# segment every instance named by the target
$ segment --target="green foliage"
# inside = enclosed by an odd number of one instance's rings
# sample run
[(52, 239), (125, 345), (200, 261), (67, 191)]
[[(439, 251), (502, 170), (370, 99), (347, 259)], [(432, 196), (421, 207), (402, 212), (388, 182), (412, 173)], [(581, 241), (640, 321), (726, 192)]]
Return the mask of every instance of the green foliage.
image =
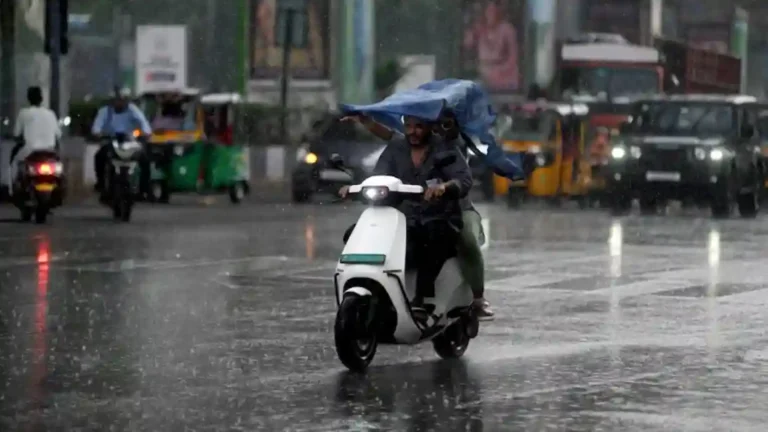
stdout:
[(86, 137), (90, 136), (90, 130), (99, 108), (107, 102), (104, 100), (93, 100), (91, 101), (76, 101), (70, 102), (68, 114), (71, 119), (71, 123), (69, 128), (70, 134), (75, 136)]
[(396, 60), (390, 60), (385, 62), (375, 70), (374, 83), (376, 91), (380, 93), (383, 92), (390, 92), (391, 90), (404, 74), (404, 71)]

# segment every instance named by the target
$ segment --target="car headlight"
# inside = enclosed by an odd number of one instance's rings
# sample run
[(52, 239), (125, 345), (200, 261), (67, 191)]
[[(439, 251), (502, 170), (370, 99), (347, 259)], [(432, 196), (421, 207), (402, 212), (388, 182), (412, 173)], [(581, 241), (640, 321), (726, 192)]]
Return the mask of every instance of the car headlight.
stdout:
[(701, 148), (695, 148), (694, 153), (695, 158), (698, 160), (702, 160), (706, 159), (707, 155), (705, 149)]
[(642, 152), (639, 146), (631, 146), (630, 149), (630, 154), (634, 159), (638, 159), (642, 156)]
[(617, 159), (623, 159), (625, 158), (627, 153), (625, 148), (621, 147), (616, 147), (612, 148), (611, 153), (612, 158)]
[(361, 191), (364, 198), (368, 201), (379, 201), (385, 198), (389, 195), (389, 189), (386, 187), (366, 187)]
[(725, 155), (723, 150), (719, 149), (713, 149), (712, 151), (711, 149), (709, 156), (711, 160), (715, 161), (719, 161), (723, 159)]
[(314, 153), (310, 152), (306, 154), (304, 158), (304, 162), (311, 165), (317, 163), (318, 161), (318, 156)]

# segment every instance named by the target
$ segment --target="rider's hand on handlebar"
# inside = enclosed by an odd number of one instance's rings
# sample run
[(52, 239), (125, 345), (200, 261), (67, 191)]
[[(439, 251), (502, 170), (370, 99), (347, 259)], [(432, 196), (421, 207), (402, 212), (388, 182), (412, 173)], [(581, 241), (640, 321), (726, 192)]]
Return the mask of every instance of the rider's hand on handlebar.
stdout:
[(347, 185), (343, 186), (342, 186), (338, 192), (338, 195), (342, 198), (346, 198), (347, 194), (348, 196), (349, 186)]
[(441, 184), (433, 186), (429, 186), (424, 194), (424, 199), (427, 201), (431, 201), (435, 200), (439, 198), (446, 192), (446, 188), (447, 184), (442, 182)]

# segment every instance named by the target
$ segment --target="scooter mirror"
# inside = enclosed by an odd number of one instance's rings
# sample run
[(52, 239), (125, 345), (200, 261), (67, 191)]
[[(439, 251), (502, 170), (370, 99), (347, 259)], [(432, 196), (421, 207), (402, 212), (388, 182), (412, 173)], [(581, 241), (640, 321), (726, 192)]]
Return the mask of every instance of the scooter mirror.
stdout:
[(343, 157), (337, 153), (333, 153), (330, 158), (329, 161), (332, 166), (336, 168), (343, 168), (345, 165)]

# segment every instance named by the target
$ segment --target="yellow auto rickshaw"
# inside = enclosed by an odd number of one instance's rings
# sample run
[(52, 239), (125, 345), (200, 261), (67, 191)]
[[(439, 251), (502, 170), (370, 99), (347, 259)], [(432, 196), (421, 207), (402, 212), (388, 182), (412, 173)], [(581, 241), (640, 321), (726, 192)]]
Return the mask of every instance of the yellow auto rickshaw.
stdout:
[(189, 88), (175, 91), (144, 93), (138, 96), (138, 104), (152, 126), (153, 132), (149, 140), (149, 144), (189, 143), (200, 141), (204, 136), (204, 116), (200, 100), (200, 90)]
[(588, 206), (588, 194), (591, 178), (591, 169), (587, 156), (586, 139), (588, 107), (582, 104), (552, 103), (535, 103), (524, 105), (510, 113), (511, 121), (505, 132), (500, 135), (505, 151), (524, 153), (526, 158), (532, 159), (535, 167), (529, 177), (525, 181), (508, 182), (508, 206), (517, 207), (527, 198), (542, 198), (558, 206), (563, 198), (577, 200), (582, 208)]

